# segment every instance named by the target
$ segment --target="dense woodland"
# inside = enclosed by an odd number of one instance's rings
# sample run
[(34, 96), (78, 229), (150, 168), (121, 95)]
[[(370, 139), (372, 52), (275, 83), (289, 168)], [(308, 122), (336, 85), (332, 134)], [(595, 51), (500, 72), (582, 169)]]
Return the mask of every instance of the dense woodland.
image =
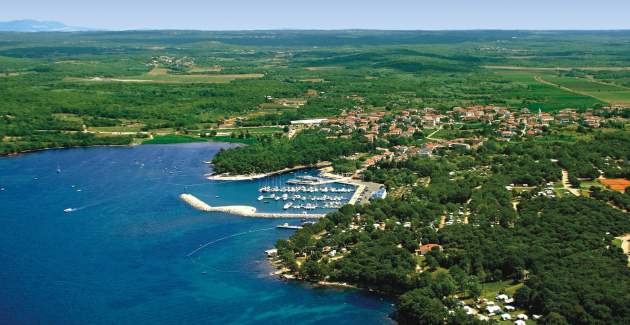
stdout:
[[(415, 158), (399, 162), (384, 162), (366, 172), (366, 178), (386, 184), (389, 189), (410, 188), (402, 197), (392, 197), (363, 206), (347, 206), (298, 232), (289, 239), (277, 242), (281, 260), (305, 280), (346, 282), (393, 296), (396, 302), (395, 318), (404, 324), (451, 324), (474, 324), (480, 322), (464, 314), (455, 296), (468, 299), (479, 297), (485, 287), (497, 282), (517, 285), (515, 305), (530, 313), (543, 315), (542, 324), (625, 324), (630, 322), (630, 270), (622, 250), (613, 243), (614, 237), (630, 232), (630, 217), (627, 212), (630, 193), (620, 193), (601, 188), (593, 188), (590, 197), (540, 197), (533, 191), (507, 190), (510, 183), (527, 181), (534, 190), (540, 184), (559, 181), (561, 167), (576, 172), (599, 166), (617, 169), (630, 162), (630, 137), (622, 132), (596, 135), (593, 140), (570, 143), (559, 142), (547, 143), (534, 142), (501, 144), (490, 142), (476, 150), (464, 153), (452, 151), (436, 158)], [(468, 223), (455, 224), (438, 229), (438, 220), (445, 214), (463, 208), (470, 214)], [(420, 260), (415, 254), (418, 244), (439, 243), (444, 251), (433, 250)], [(347, 251), (342, 258), (332, 258), (321, 251), (326, 247)], [(418, 274), (416, 265), (423, 265), (424, 271)], [(376, 224), (385, 224), (385, 229), (377, 229)], [(512, 202), (519, 202), (514, 209)]]
[(307, 131), (300, 133), (292, 139), (283, 138), (275, 139), (268, 138), (266, 142), (228, 150), (222, 150), (214, 156), (212, 161), (215, 173), (247, 174), (271, 172), (300, 165), (312, 165), (324, 161), (328, 161), (358, 152), (365, 152), (372, 149), (372, 145), (361, 137), (328, 139), (326, 135), (317, 131)]

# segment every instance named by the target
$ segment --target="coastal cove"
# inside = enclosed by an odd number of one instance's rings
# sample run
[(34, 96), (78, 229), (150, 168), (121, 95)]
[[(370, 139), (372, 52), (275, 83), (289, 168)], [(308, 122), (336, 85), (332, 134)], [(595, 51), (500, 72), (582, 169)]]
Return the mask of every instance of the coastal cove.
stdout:
[[(256, 190), (265, 180), (233, 182), (215, 182), (204, 178), (211, 171), (205, 163), (222, 148), (229, 148), (235, 145), (216, 143), (189, 143), (191, 144), (79, 148), (41, 151), (0, 159), (0, 233), (0, 316), (0, 323), (113, 324), (179, 324), (183, 323), (238, 324), (316, 323), (375, 324), (390, 323), (391, 302), (361, 290), (315, 287), (297, 282), (286, 282), (269, 275), (274, 271), (263, 254), (279, 240), (288, 238), (292, 231), (276, 229), (277, 225), (296, 220), (247, 218), (218, 212), (201, 212), (179, 199), (181, 193), (192, 193), (212, 205), (249, 204), (256, 206)], [(268, 204), (257, 207), (264, 212), (272, 212), (278, 205)]]

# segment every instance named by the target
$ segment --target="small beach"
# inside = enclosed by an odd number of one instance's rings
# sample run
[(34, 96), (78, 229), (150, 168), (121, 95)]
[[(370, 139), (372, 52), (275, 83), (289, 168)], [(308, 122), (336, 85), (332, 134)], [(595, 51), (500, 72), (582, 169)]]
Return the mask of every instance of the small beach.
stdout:
[(215, 175), (211, 174), (207, 175), (207, 180), (224, 181), (241, 181), (262, 179), (267, 177), (284, 174), (289, 172), (307, 169), (316, 168), (321, 168), (330, 166), (332, 164), (329, 162), (322, 162), (312, 165), (301, 165), (276, 171), (265, 173), (254, 174), (244, 175), (239, 175), (219, 174)]

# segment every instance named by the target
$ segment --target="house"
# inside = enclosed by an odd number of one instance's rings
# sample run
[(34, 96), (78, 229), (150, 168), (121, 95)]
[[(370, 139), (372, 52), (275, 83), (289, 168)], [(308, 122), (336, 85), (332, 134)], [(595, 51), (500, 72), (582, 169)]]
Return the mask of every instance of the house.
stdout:
[(600, 123), (601, 119), (599, 117), (593, 116), (594, 117), (590, 117), (584, 120), (584, 124), (589, 127), (593, 128), (597, 128), (600, 127)]
[(317, 126), (327, 121), (327, 119), (307, 119), (305, 120), (299, 120), (291, 121), (292, 126), (293, 125), (306, 126)]
[(521, 319), (515, 321), (515, 325), (526, 325), (526, 322), (523, 320), (519, 320)]
[(522, 320), (527, 320), (528, 318), (529, 317), (525, 314), (519, 314), (515, 317), (517, 317), (517, 319)]
[(428, 244), (420, 245), (418, 249), (416, 249), (416, 253), (419, 255), (424, 255), (431, 251), (435, 248), (441, 251), (442, 251), (442, 249), (441, 245), (433, 243)]
[(471, 306), (464, 305), (463, 308), (467, 315), (474, 315), (478, 313), (479, 312), (475, 309), (470, 307)]
[(499, 306), (493, 305), (490, 305), (486, 306), (486, 311), (491, 314), (495, 314), (497, 312), (501, 311), (501, 308)]
[(504, 313), (500, 315), (500, 318), (505, 321), (507, 320), (511, 320), (511, 315), (507, 313)]
[(500, 294), (496, 296), (496, 299), (502, 301), (504, 301), (510, 297), (505, 294)]
[(374, 229), (383, 230), (385, 230), (386, 226), (387, 225), (383, 222), (378, 222), (380, 223), (374, 223), (373, 225)]
[(456, 142), (452, 142), (448, 144), (449, 148), (466, 150), (470, 150), (471, 146), (469, 144), (465, 143)]

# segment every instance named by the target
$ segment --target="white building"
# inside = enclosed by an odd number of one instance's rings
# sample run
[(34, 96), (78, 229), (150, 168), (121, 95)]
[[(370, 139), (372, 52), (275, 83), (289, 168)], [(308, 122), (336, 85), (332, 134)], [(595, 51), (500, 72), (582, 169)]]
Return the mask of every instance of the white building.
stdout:
[(291, 125), (302, 126), (318, 126), (327, 121), (327, 119), (307, 119), (303, 120), (299, 120), (291, 121)]

